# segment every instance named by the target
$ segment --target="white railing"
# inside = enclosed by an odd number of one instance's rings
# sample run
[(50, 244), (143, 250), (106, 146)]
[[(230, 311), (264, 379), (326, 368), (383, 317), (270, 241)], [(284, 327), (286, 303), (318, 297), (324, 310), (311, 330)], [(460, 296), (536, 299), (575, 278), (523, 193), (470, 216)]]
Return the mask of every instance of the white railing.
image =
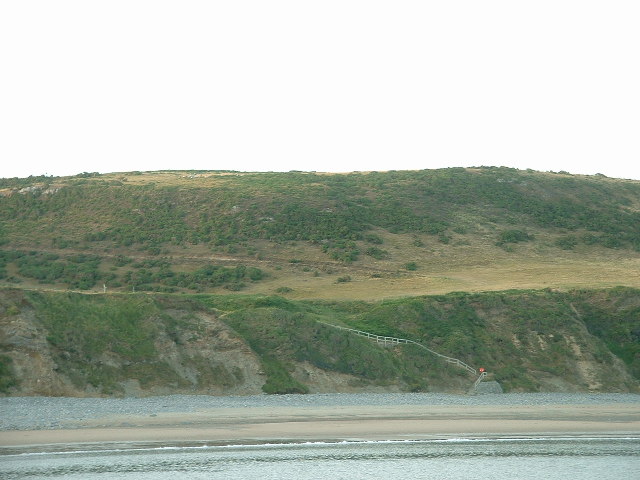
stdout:
[[(348, 331), (362, 337), (368, 338), (385, 345), (408, 344), (413, 344), (425, 350), (449, 363), (464, 369), (474, 375), (479, 375), (476, 369), (458, 359), (441, 354), (419, 343), (412, 340), (393, 337), (375, 335), (371, 333), (323, 322), (318, 322), (326, 325), (339, 329)], [(486, 372), (482, 372), (474, 385), (474, 390), (486, 375)]]
[(473, 390), (475, 391), (476, 390), (478, 386), (487, 375), (487, 372), (483, 371), (484, 372), (481, 372), (479, 376), (475, 382), (473, 386)]

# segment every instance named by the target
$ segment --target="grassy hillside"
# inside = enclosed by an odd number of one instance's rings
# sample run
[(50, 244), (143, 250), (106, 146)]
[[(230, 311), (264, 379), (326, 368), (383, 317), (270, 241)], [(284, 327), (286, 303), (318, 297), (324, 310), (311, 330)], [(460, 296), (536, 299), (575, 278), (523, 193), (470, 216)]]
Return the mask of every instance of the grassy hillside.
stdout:
[(460, 359), (475, 367), (484, 366), (506, 391), (637, 391), (640, 379), (640, 290), (620, 288), (603, 290), (490, 292), (475, 294), (458, 293), (374, 302), (291, 301), (279, 296), (216, 295), (116, 294), (97, 295), (0, 289), (0, 388), (6, 393), (57, 395), (102, 395), (186, 393), (302, 393), (312, 391), (357, 391), (386, 390), (466, 392), (476, 378), (413, 345), (386, 347), (329, 325), (342, 325), (377, 334), (412, 339), (436, 351)]
[(503, 290), (513, 288), (640, 286), (640, 182), (500, 168), (450, 169), (404, 172), (376, 172), (333, 175), (316, 173), (150, 172), (0, 180), (0, 283), (59, 289), (222, 293), (226, 291), (285, 295), (290, 298), (365, 299), (463, 291)]
[(474, 379), (414, 345), (385, 348), (330, 325), (345, 326), (377, 334), (408, 338), (476, 367), (485, 366), (508, 391), (634, 391), (640, 376), (640, 181), (496, 168), (453, 169), (342, 174), (203, 172), (139, 172), (0, 180), (0, 392), (57, 395), (141, 394), (180, 392), (226, 394), (383, 390), (466, 391)]

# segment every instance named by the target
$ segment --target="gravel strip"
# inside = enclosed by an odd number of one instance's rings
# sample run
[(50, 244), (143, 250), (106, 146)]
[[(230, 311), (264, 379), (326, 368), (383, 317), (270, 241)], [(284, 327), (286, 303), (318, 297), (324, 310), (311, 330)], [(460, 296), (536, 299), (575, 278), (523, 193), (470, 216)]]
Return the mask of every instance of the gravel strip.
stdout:
[(289, 395), (223, 396), (188, 395), (177, 395), (136, 398), (6, 397), (0, 398), (0, 430), (40, 430), (72, 427), (76, 422), (116, 415), (150, 415), (175, 412), (191, 412), (214, 408), (288, 407), (304, 407), (415, 405), (470, 406), (492, 405), (503, 406), (515, 405), (524, 406), (559, 405), (638, 404), (640, 409), (640, 394), (581, 394), (559, 393), (528, 393), (492, 394), (471, 396), (427, 393), (385, 393), (381, 394), (323, 394)]

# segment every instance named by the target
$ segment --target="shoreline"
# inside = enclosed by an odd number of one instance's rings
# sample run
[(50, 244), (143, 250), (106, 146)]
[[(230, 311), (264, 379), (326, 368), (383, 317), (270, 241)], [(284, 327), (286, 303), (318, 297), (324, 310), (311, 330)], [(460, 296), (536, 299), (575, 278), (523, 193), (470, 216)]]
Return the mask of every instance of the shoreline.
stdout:
[(623, 404), (609, 403), (594, 405), (481, 405), (433, 406), (417, 405), (363, 406), (210, 408), (192, 412), (176, 412), (145, 415), (115, 415), (76, 422), (58, 429), (32, 430), (5, 430), (0, 432), (0, 448), (5, 451), (9, 449), (53, 449), (71, 445), (90, 446), (119, 443), (156, 445), (179, 444), (243, 445), (359, 441), (412, 441), (454, 438), (474, 438), (594, 436), (640, 437), (640, 404)]

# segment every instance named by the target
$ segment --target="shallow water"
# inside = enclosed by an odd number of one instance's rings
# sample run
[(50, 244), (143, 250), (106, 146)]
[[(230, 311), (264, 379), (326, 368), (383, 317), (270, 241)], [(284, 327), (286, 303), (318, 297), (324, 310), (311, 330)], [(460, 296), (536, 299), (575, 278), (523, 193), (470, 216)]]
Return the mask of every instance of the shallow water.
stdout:
[(6, 452), (0, 458), (0, 479), (139, 479), (146, 480), (169, 479), (245, 479), (253, 480), (346, 479), (352, 480), (378, 478), (427, 479), (561, 479), (573, 478), (606, 480), (640, 478), (640, 438), (610, 437), (563, 437), (559, 438), (526, 438), (456, 439), (420, 441), (356, 442), (213, 446), (203, 445), (169, 445), (101, 444), (83, 445), (82, 450), (73, 450), (73, 446), (66, 446), (67, 450), (57, 451)]

